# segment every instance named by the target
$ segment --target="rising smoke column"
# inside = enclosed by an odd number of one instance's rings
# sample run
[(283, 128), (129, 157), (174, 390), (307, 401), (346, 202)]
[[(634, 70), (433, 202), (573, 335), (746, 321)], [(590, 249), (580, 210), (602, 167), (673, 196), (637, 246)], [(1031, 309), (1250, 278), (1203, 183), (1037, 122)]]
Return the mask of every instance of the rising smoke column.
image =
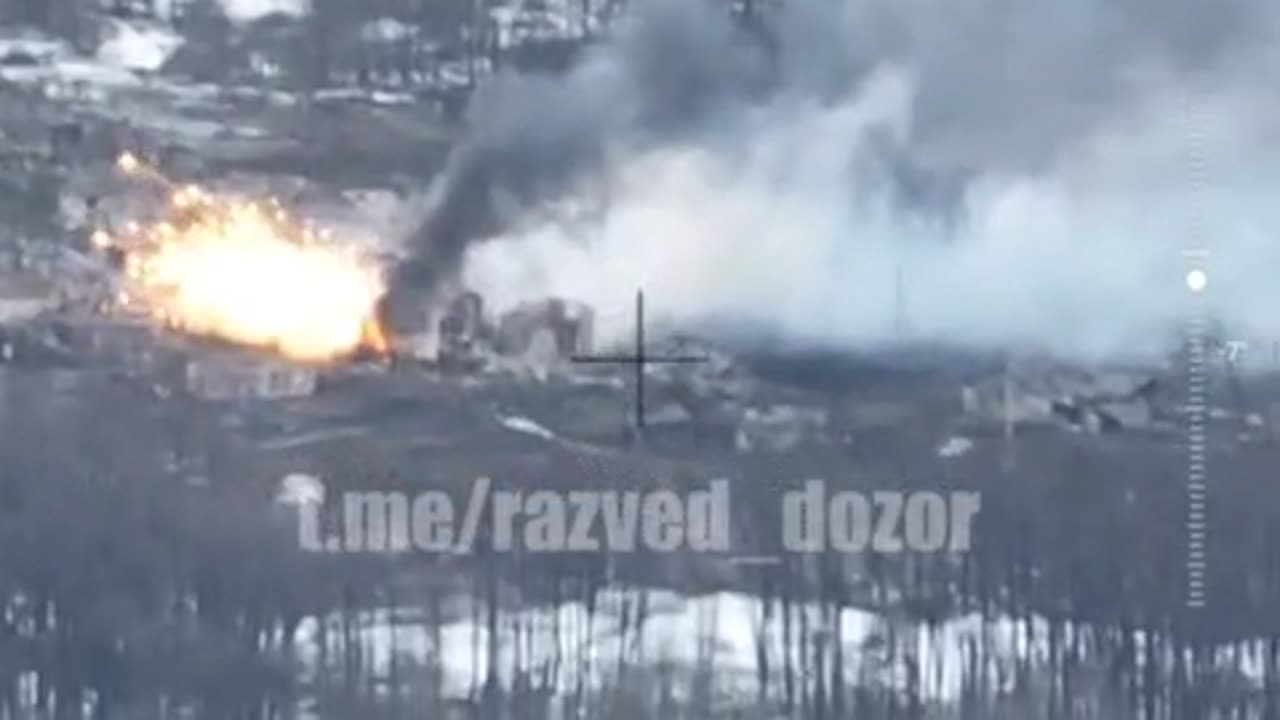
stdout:
[(695, 3), (663, 0), (656, 12), (644, 12), (615, 39), (602, 46), (591, 47), (567, 76), (502, 74), (478, 90), (467, 111), (467, 136), (453, 153), (436, 188), (432, 212), (414, 240), (415, 257), (400, 268), (400, 283), (426, 288), (456, 270), (469, 244), (501, 234), (517, 215), (561, 195), (607, 167), (610, 148), (642, 148), (677, 141), (744, 92), (767, 68), (758, 46), (746, 45), (712, 8)]
[[(1280, 7), (1263, 0), (1231, 0), (1209, 6), (1194, 0), (848, 0), (837, 2), (788, 0), (777, 14), (754, 26), (737, 23), (717, 3), (637, 2), (631, 22), (562, 77), (502, 78), (476, 97), (471, 134), (451, 159), (432, 218), (421, 234), (421, 267), (450, 272), (461, 262), (467, 281), (502, 305), (546, 293), (574, 296), (603, 307), (620, 307), (637, 284), (678, 322), (730, 319), (796, 343), (850, 346), (893, 341), (905, 285), (907, 312), (916, 337), (986, 347), (1027, 346), (1083, 355), (1141, 353), (1160, 347), (1179, 319), (1183, 294), (1179, 248), (1191, 245), (1190, 218), (1214, 233), (1217, 310), (1245, 332), (1271, 332), (1270, 310), (1280, 299), (1267, 267), (1280, 267), (1280, 252), (1264, 237), (1280, 227), (1265, 198), (1280, 185), (1270, 139), (1280, 122), (1268, 85), (1280, 63), (1269, 49)], [(1197, 142), (1210, 167), (1211, 186), (1192, 187), (1186, 155)], [(565, 221), (561, 209), (597, 205), (587, 221)]]

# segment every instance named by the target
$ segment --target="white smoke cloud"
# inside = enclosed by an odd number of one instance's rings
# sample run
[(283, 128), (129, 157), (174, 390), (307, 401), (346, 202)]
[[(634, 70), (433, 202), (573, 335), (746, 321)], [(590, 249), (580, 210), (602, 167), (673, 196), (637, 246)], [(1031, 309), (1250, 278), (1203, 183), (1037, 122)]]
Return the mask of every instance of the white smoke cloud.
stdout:
[[(995, 163), (1001, 132), (1022, 143), (1048, 124), (1039, 110), (985, 117), (983, 137), (996, 145), (974, 150), (970, 131), (945, 148), (946, 129), (932, 115), (923, 134), (921, 112), (936, 112), (928, 75), (911, 56), (879, 61), (854, 89), (833, 103), (784, 93), (732, 120), (732, 140), (689, 141), (615, 149), (606, 171), (568, 196), (586, 203), (607, 199), (597, 217), (572, 223), (546, 213), (531, 215), (502, 236), (468, 249), (463, 279), (502, 306), (554, 293), (601, 307), (606, 331), (625, 332), (626, 309), (636, 288), (643, 287), (654, 311), (682, 325), (730, 318), (789, 343), (863, 348), (902, 340), (898, 319), (905, 316), (911, 338), (979, 348), (1026, 348), (1076, 357), (1141, 357), (1166, 350), (1176, 338), (1193, 299), (1183, 280), (1192, 265), (1183, 249), (1208, 245), (1209, 288), (1201, 299), (1237, 335), (1271, 343), (1280, 333), (1272, 308), (1280, 308), (1280, 212), (1272, 209), (1280, 179), (1275, 144), (1280, 118), (1263, 78), (1280, 66), (1257, 52), (1244, 63), (1224, 66), (1199, 82), (1155, 62), (1128, 65), (1122, 97), (1111, 98), (1073, 132), (1046, 140), (1039, 162)], [(886, 171), (874, 164), (875, 148), (886, 136), (920, 151), (927, 133), (934, 156), (976, 154), (987, 159), (964, 191), (962, 220), (952, 225), (892, 202)]]

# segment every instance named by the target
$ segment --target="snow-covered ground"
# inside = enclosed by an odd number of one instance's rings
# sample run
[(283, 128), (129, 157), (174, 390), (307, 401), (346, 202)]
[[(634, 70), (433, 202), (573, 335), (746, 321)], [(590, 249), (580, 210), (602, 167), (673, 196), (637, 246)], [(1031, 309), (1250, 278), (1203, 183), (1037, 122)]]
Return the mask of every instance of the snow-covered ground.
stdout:
[(107, 65), (129, 70), (151, 72), (158, 71), (182, 44), (184, 40), (169, 27), (160, 24), (135, 21), (128, 22), (112, 19), (107, 24), (105, 38), (97, 53), (97, 60)]
[(18, 31), (0, 36), (0, 79), (19, 85), (43, 87), (48, 95), (55, 97), (75, 93), (97, 98), (105, 89), (141, 85), (141, 80), (132, 72), (115, 65), (76, 55), (66, 43), (32, 31)]
[[(160, 137), (194, 144), (213, 139), (264, 137), (266, 131), (242, 113), (232, 125), (218, 120), (219, 114), (225, 114), (228, 89), (196, 84), (155, 74), (182, 44), (182, 38), (162, 23), (142, 20), (125, 21), (108, 18), (104, 41), (93, 56), (78, 54), (67, 43), (27, 29), (0, 34), (0, 79), (31, 90), (51, 100), (61, 101), (85, 112), (117, 120)], [(271, 103), (280, 105), (277, 96), (255, 91)]]
[[(502, 612), (499, 623), (497, 674), (504, 687), (511, 688), (517, 668), (536, 678), (547, 678), (561, 700), (579, 685), (598, 690), (613, 685), (620, 667), (666, 669), (676, 697), (688, 697), (698, 670), (710, 670), (713, 695), (726, 706), (751, 704), (758, 696), (757, 646), (763, 641), (772, 668), (770, 694), (779, 698), (783, 690), (780, 670), (787, 657), (794, 668), (810, 667), (819, 637), (826, 637), (826, 670), (831, 670), (831, 638), (838, 638), (842, 648), (846, 684), (904, 690), (914, 685), (921, 699), (946, 705), (960, 699), (965, 683), (985, 676), (989, 693), (1015, 692), (1020, 661), (1037, 668), (1051, 665), (1048, 621), (1036, 616), (1026, 623), (1006, 616), (984, 619), (976, 613), (955, 617), (932, 626), (855, 608), (843, 608), (837, 620), (815, 605), (792, 607), (790, 646), (777, 604), (766, 624), (760, 598), (730, 591), (689, 598), (667, 590), (608, 590), (600, 595), (593, 619), (582, 602), (567, 602), (558, 606)], [(490, 642), (483, 612), (469, 614), (464, 598), (454, 597), (442, 611), (453, 619), (433, 633), (418, 609), (361, 613), (353, 634), (366, 667), (381, 679), (391, 677), (393, 665), (439, 667), (443, 685), (438, 691), (446, 698), (466, 698), (482, 687), (487, 678)], [(1266, 643), (1260, 639), (1239, 649), (1220, 648), (1215, 662), (1223, 672), (1240, 672), (1239, 679), (1260, 688), (1265, 674)], [(320, 658), (321, 623), (312, 617), (300, 625), (293, 642), (306, 675), (316, 672)], [(328, 618), (328, 658), (341, 657), (341, 619), (336, 614)], [(1069, 624), (1060, 628), (1059, 648), (1067, 647), (1082, 627)], [(1177, 659), (1168, 647), (1161, 662), (1164, 673), (1172, 673)], [(1141, 669), (1146, 638), (1141, 630), (1133, 638)], [(1087, 650), (1077, 659), (1085, 663), (1106, 664)], [(968, 667), (979, 655), (987, 657), (987, 668)], [(800, 628), (808, 626), (808, 641), (802, 641)], [(645, 617), (638, 633), (635, 618)]]
[(315, 92), (315, 99), (320, 102), (333, 101), (362, 101), (377, 105), (384, 105), (389, 106), (411, 104), (415, 99), (411, 94), (381, 90), (373, 90), (361, 88), (330, 88)]
[(80, 55), (64, 42), (30, 30), (20, 30), (0, 36), (0, 78), (15, 84), (39, 89), (48, 97), (102, 103), (117, 92), (141, 87), (145, 84), (139, 73), (157, 71), (182, 44), (181, 38), (169, 28), (155, 22), (108, 19), (103, 42), (94, 56)]
[[(788, 653), (795, 667), (803, 667), (814, 651), (801, 646), (797, 638), (802, 613), (811, 631), (839, 628), (847, 682), (905, 688), (909, 683), (907, 656), (914, 654), (921, 697), (946, 703), (959, 697), (968, 647), (985, 641), (990, 658), (1003, 658), (988, 669), (990, 678), (1011, 677), (1013, 658), (1027, 655), (1027, 639), (1013, 620), (1001, 619), (985, 623), (976, 615), (958, 617), (933, 628), (902, 623), (893, 628), (899, 649), (896, 658), (890, 656), (890, 622), (878, 614), (854, 608), (843, 608), (837, 622), (827, 622), (818, 606), (794, 608), (792, 645), (787, 647), (778, 606), (769, 624), (762, 624), (763, 604), (757, 597), (730, 592), (688, 598), (663, 589), (603, 592), (592, 622), (583, 603), (570, 601), (556, 608), (530, 609), (503, 614), (498, 663), (501, 682), (510, 687), (517, 656), (535, 677), (550, 676), (556, 688), (567, 692), (582, 680), (587, 687), (605, 687), (623, 660), (633, 667), (662, 665), (684, 671), (671, 674), (676, 684), (699, 668), (711, 668), (715, 694), (729, 703), (757, 697), (757, 642), (765, 642), (773, 668), (779, 668)], [(488, 664), (489, 636), (482, 619), (462, 618), (441, 626), (438, 645), (426, 624), (385, 611), (365, 613), (359, 620), (356, 635), (360, 650), (375, 674), (386, 677), (394, 663), (440, 663), (446, 697), (465, 697), (484, 682)], [(305, 667), (313, 672), (319, 659), (320, 623), (312, 618), (300, 627), (294, 641)], [(330, 658), (340, 653), (340, 620), (330, 617)], [(642, 633), (624, 625), (622, 617), (636, 618), (642, 596), (647, 608)], [(1031, 636), (1043, 640), (1047, 626), (1038, 620), (1032, 623)], [(517, 648), (515, 627), (528, 639)], [(676, 693), (689, 692), (677, 684)]]
[(228, 18), (237, 23), (245, 23), (254, 21), (273, 14), (284, 14), (294, 16), (301, 16), (310, 10), (310, 0), (220, 0), (224, 12)]
[(68, 47), (62, 42), (33, 31), (17, 30), (0, 35), (0, 61), (13, 60), (19, 56), (32, 59), (41, 64), (47, 63), (68, 54)]
[[(104, 102), (115, 90), (143, 85), (140, 73), (157, 73), (182, 45), (184, 39), (162, 20), (172, 16), (171, 2), (158, 0), (156, 20), (106, 18), (104, 40), (93, 57), (78, 56), (66, 43), (31, 31), (0, 33), (0, 78), (20, 84), (44, 86), (53, 97), (83, 98), (95, 102)], [(523, 36), (567, 36), (603, 21), (599, 17), (583, 18), (580, 5), (574, 0), (549, 0), (533, 10), (524, 0), (510, 0), (491, 9), (491, 14), (504, 41), (512, 41), (517, 28)], [(230, 20), (244, 25), (276, 13), (299, 17), (310, 11), (311, 0), (219, 0)], [(320, 90), (317, 100), (361, 101), (390, 106), (412, 103), (416, 99), (410, 94), (376, 89), (335, 89)], [(417, 34), (420, 29), (388, 17), (367, 22), (360, 30), (366, 40), (394, 41)], [(421, 83), (437, 82), (443, 87), (467, 85), (470, 67), (463, 61), (447, 62), (436, 78), (414, 78)], [(158, 78), (148, 84), (148, 89), (166, 88), (178, 95), (185, 94), (181, 83)], [(474, 70), (481, 75), (489, 73), (488, 58), (476, 58)]]

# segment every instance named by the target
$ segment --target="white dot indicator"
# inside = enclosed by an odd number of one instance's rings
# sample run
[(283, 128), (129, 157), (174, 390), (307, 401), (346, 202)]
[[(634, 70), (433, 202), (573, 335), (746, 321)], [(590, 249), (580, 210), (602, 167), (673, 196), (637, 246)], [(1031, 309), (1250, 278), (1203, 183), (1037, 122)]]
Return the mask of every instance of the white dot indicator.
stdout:
[(1187, 273), (1185, 282), (1189, 290), (1195, 293), (1199, 293), (1205, 290), (1207, 286), (1208, 278), (1205, 271), (1201, 269), (1193, 269)]

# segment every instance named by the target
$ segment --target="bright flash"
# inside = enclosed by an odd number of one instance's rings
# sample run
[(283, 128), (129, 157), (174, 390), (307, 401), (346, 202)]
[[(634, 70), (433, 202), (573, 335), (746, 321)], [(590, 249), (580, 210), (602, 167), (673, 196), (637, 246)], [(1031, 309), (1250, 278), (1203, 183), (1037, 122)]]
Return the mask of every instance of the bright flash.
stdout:
[(153, 224), (129, 227), (125, 238), (109, 238), (95, 234), (95, 245), (126, 248), (125, 268), (130, 305), (145, 307), (157, 321), (183, 331), (274, 350), (298, 361), (323, 361), (342, 357), (362, 347), (384, 352), (386, 345), (375, 320), (375, 307), (385, 288), (380, 268), (350, 250), (319, 241), (315, 232), (267, 204), (218, 197), (194, 187), (173, 191), (171, 216)]
[(123, 172), (127, 174), (135, 174), (140, 168), (140, 163), (136, 156), (131, 153), (125, 153), (119, 156), (117, 163), (118, 168)]

